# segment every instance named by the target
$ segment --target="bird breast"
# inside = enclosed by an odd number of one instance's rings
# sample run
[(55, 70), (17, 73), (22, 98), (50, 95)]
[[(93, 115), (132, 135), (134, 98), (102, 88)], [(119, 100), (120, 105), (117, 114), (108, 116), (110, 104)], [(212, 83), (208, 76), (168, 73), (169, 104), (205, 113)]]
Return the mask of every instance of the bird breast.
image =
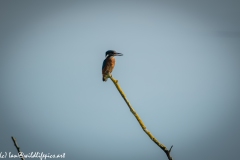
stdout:
[(112, 55), (111, 57), (107, 57), (106, 61), (106, 65), (103, 70), (103, 74), (111, 73), (113, 70), (116, 62), (114, 57)]

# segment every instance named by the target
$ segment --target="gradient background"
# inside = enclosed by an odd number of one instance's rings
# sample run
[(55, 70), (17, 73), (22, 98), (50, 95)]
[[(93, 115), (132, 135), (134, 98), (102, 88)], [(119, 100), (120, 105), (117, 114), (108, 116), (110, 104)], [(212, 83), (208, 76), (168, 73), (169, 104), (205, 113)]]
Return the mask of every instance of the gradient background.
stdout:
[(55, 154), (66, 153), (66, 159), (71, 160), (77, 159), (86, 160), (146, 160), (167, 159), (165, 153), (153, 143), (143, 131), (110, 80), (106, 83), (102, 83), (101, 70), (106, 50), (113, 49), (125, 55), (117, 58), (117, 63), (113, 75), (119, 82), (131, 103), (144, 122), (147, 127), (157, 139), (168, 147), (174, 145), (171, 154), (175, 160), (222, 160), (239, 158), (240, 128), (240, 2), (231, 0), (206, 0), (122, 1), (26, 1), (0, 0), (0, 7), (0, 152), (8, 152), (17, 153), (10, 136), (16, 137), (23, 153), (40, 152)]

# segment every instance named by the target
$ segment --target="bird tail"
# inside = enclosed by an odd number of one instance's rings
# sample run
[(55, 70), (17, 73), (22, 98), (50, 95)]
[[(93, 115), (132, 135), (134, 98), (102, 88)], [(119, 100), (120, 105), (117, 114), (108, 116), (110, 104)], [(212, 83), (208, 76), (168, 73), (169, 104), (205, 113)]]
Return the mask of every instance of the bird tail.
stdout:
[(108, 78), (108, 77), (103, 76), (102, 80), (106, 82)]

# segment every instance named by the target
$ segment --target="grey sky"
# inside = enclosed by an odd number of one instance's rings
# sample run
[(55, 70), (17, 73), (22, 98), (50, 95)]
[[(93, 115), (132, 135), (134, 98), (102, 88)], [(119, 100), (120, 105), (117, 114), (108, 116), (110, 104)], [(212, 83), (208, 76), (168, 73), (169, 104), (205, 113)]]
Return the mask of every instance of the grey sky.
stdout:
[(10, 137), (15, 136), (21, 148), (24, 153), (39, 152), (54, 154), (66, 153), (66, 159), (101, 160), (131, 160), (135, 159), (144, 160), (167, 159), (166, 155), (153, 143), (143, 131), (110, 80), (104, 83), (101, 76), (101, 67), (106, 50), (113, 49), (125, 55), (117, 58), (117, 63), (113, 75), (119, 82), (129, 100), (144, 122), (147, 127), (157, 139), (168, 147), (174, 145), (172, 152), (173, 159), (184, 160), (214, 160), (235, 159), (239, 156), (238, 152), (240, 140), (240, 84), (240, 2), (231, 0), (227, 1), (192, 1), (181, 0), (165, 1), (34, 1), (23, 1), (1, 0), (0, 5), (0, 110), (0, 152), (8, 152), (17, 153)]

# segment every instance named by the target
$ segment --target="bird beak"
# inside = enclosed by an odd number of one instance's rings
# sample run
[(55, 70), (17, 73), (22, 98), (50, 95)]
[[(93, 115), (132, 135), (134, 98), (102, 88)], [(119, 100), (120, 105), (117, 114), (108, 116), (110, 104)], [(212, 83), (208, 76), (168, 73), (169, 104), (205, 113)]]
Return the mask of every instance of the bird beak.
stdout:
[(123, 56), (123, 54), (121, 53), (115, 53), (114, 56)]

